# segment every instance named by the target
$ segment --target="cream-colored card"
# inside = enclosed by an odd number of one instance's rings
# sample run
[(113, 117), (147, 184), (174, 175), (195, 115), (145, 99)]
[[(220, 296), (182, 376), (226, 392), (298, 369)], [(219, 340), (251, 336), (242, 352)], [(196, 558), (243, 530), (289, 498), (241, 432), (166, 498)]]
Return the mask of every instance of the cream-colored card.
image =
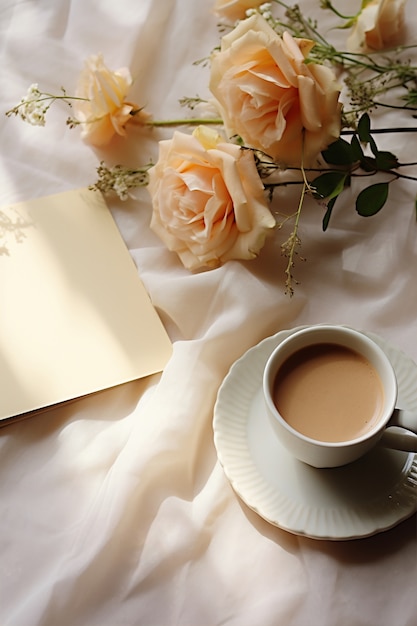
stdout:
[(0, 210), (0, 426), (10, 418), (42, 409), (161, 371), (171, 355), (172, 345), (140, 279), (135, 265), (101, 194), (87, 189), (80, 189), (5, 207)]

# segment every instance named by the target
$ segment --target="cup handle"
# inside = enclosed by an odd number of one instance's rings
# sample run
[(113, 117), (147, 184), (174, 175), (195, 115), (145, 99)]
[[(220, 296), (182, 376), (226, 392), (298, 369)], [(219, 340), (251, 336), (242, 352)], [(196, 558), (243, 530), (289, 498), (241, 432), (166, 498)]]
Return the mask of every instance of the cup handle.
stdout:
[[(408, 452), (417, 452), (417, 411), (396, 408), (391, 418), (388, 423), (386, 428), (380, 441), (381, 445), (385, 447)], [(392, 430), (391, 427), (397, 427)]]

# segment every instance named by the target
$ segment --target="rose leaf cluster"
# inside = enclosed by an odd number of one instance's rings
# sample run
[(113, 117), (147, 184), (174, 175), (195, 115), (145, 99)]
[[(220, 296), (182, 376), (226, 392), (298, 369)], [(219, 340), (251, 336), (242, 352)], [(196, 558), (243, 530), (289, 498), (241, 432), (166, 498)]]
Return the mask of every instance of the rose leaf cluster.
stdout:
[[(398, 175), (394, 171), (399, 165), (398, 159), (392, 152), (379, 150), (372, 135), (369, 114), (364, 114), (359, 121), (357, 131), (353, 133), (350, 143), (341, 137), (321, 154), (330, 168), (318, 176), (311, 183), (315, 198), (325, 203), (326, 211), (323, 221), (323, 231), (327, 229), (332, 212), (336, 202), (343, 190), (351, 184), (352, 173), (360, 170), (367, 175), (379, 173), (390, 174), (390, 182), (385, 180), (366, 186), (358, 195), (355, 202), (355, 207), (358, 214), (364, 217), (369, 217), (377, 214), (383, 207), (388, 199), (389, 185)], [(365, 154), (363, 146), (370, 146), (371, 155)]]

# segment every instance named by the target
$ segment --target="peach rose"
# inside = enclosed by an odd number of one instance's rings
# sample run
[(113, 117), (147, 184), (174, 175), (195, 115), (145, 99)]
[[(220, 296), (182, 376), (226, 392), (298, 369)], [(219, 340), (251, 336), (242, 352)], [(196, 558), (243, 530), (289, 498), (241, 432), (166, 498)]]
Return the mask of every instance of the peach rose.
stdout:
[(364, 0), (363, 4), (363, 8), (355, 22), (347, 41), (347, 46), (350, 51), (365, 53), (384, 49), (398, 44), (404, 24), (404, 12), (406, 0)]
[(257, 171), (252, 151), (243, 149), (234, 144), (227, 143), (213, 128), (198, 126), (191, 135), (176, 131), (170, 140), (161, 141), (158, 161), (149, 171), (149, 190), (153, 205), (151, 228), (171, 250), (176, 252), (187, 269), (194, 270), (216, 267), (231, 259), (254, 259), (264, 244), (267, 233), (277, 224), (268, 207), (262, 183)]
[(265, 0), (216, 0), (214, 6), (214, 12), (217, 16), (222, 17), (234, 22), (235, 21), (245, 18), (247, 9), (256, 8), (265, 2)]
[(73, 106), (77, 121), (81, 123), (81, 136), (88, 143), (98, 147), (107, 144), (115, 134), (125, 135), (125, 124), (134, 117), (141, 117), (142, 121), (146, 120), (148, 116), (139, 110), (139, 106), (125, 101), (129, 89), (133, 81), (128, 68), (122, 68), (116, 71), (109, 70), (104, 63), (102, 55), (90, 56), (85, 62), (85, 66), (80, 75), (76, 96), (86, 100), (75, 100)]
[(228, 34), (222, 38), (220, 51), (213, 52), (209, 87), (217, 101), (229, 136), (239, 135), (246, 144), (265, 152), (273, 158), (289, 166), (300, 166), (301, 162), (306, 166), (312, 163), (319, 153), (339, 137), (341, 122), (341, 105), (339, 101), (340, 88), (331, 69), (319, 64), (303, 62), (315, 43), (308, 40), (295, 39), (287, 32), (281, 38), (258, 13), (241, 22)]

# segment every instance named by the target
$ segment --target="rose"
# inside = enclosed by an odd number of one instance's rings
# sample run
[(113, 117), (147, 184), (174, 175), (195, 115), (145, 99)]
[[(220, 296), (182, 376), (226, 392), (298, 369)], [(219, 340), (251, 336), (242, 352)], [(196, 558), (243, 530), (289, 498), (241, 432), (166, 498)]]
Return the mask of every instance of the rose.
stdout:
[(364, 53), (382, 49), (398, 44), (404, 23), (404, 10), (406, 0), (363, 0), (362, 5), (362, 10), (357, 18), (347, 41), (348, 49), (353, 52), (360, 52)]
[(151, 228), (171, 250), (176, 252), (187, 269), (193, 270), (216, 267), (231, 259), (254, 259), (264, 244), (265, 238), (276, 223), (268, 207), (263, 186), (256, 167), (253, 152), (227, 142), (212, 128), (198, 126), (191, 135), (176, 131), (171, 139), (160, 141), (158, 162), (150, 169), (148, 189), (152, 199), (153, 209)]
[(247, 9), (255, 8), (261, 5), (265, 0), (216, 0), (214, 6), (214, 14), (232, 21), (236, 21), (245, 17)]
[(304, 62), (314, 43), (308, 40), (295, 39), (287, 32), (281, 38), (258, 13), (241, 22), (228, 34), (222, 38), (220, 51), (213, 52), (209, 88), (216, 99), (229, 136), (239, 135), (247, 145), (264, 151), (275, 159), (289, 165), (298, 166), (303, 162), (307, 167), (321, 151), (338, 138), (341, 124), (341, 105), (338, 100), (340, 89), (332, 70), (322, 65)]
[(73, 105), (77, 120), (82, 126), (81, 136), (88, 143), (98, 147), (107, 144), (115, 134), (126, 135), (125, 126), (135, 115), (136, 121), (145, 122), (148, 116), (135, 105), (124, 101), (133, 81), (128, 68), (122, 68), (115, 71), (109, 70), (104, 63), (102, 55), (90, 56), (85, 62), (85, 66), (80, 75), (76, 93), (78, 100), (75, 100)]

